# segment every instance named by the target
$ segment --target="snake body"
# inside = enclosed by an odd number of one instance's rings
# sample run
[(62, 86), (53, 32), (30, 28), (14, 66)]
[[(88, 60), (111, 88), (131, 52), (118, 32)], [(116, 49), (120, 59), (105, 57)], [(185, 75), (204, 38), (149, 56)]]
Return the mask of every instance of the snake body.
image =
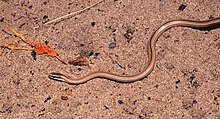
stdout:
[(135, 75), (129, 76), (123, 76), (114, 74), (107, 72), (100, 72), (102, 71), (93, 72), (83, 77), (78, 79), (74, 79), (59, 73), (51, 73), (47, 76), (51, 79), (72, 84), (79, 84), (87, 82), (87, 81), (98, 77), (103, 78), (109, 79), (117, 82), (121, 82), (125, 83), (134, 82), (142, 79), (148, 76), (152, 71), (154, 69), (156, 58), (155, 46), (158, 39), (161, 35), (163, 33), (167, 30), (174, 27), (187, 27), (199, 29), (213, 27), (220, 25), (220, 18), (214, 18), (216, 19), (212, 19), (204, 21), (183, 20), (176, 20), (170, 21), (164, 24), (155, 31), (148, 42), (148, 62), (146, 68), (140, 73)]

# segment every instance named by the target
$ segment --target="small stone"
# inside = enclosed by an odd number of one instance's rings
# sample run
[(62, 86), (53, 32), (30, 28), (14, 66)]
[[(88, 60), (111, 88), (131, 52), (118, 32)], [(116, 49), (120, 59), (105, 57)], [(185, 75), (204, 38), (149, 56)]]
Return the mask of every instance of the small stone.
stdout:
[(109, 45), (109, 49), (112, 49), (116, 47), (116, 43), (115, 42), (111, 42)]
[(187, 6), (183, 4), (182, 3), (178, 9), (181, 11), (183, 11), (186, 7)]
[(121, 100), (118, 100), (119, 105), (120, 104), (121, 104), (125, 103)]
[(68, 100), (68, 97), (66, 96), (61, 96), (61, 99), (64, 100)]
[(91, 26), (95, 26), (95, 22), (93, 22), (92, 21)]

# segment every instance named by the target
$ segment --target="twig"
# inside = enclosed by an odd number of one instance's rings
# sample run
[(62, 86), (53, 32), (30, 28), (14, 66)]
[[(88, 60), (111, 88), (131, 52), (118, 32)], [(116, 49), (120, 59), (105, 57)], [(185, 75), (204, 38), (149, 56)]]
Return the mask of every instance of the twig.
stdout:
[(34, 48), (27, 48), (18, 46), (14, 46), (6, 43), (0, 42), (0, 46), (4, 48), (7, 48), (11, 50), (10, 53), (13, 50), (27, 50), (34, 51), (36, 55), (38, 55), (47, 54), (48, 56), (55, 57), (63, 63), (67, 64), (66, 63), (66, 61), (59, 56), (58, 55), (55, 51), (46, 44), (47, 45), (42, 45), (31, 41), (27, 39), (22, 35), (16, 31), (5, 24), (0, 24), (0, 26), (1, 26), (5, 29), (14, 34), (14, 35), (18, 37), (24, 42), (30, 46)]
[(81, 10), (67, 14), (52, 20), (45, 23), (45, 25), (52, 24), (50, 23), (58, 22), (58, 21), (66, 19), (81, 13), (99, 4), (105, 0), (102, 0), (98, 2), (93, 4), (92, 5), (85, 8)]

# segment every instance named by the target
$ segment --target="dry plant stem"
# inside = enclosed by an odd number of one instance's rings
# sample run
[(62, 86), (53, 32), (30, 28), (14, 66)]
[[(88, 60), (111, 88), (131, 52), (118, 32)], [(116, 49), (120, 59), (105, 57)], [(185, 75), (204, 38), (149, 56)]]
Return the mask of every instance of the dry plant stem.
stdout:
[(0, 54), (1, 57), (5, 48), (7, 48), (11, 50), (6, 54), (6, 58), (12, 62), (13, 62), (10, 57), (9, 57), (12, 51), (15, 50), (27, 50), (25, 51), (29, 50), (27, 51), (32, 51), (35, 49), (33, 48), (29, 48), (19, 47), (18, 45), (18, 47), (7, 45), (9, 44), (2, 43), (0, 42), (1, 47), (3, 47), (3, 49)]
[(103, 72), (99, 71), (91, 73), (81, 78), (77, 79), (71, 78), (62, 74), (58, 73), (50, 73), (49, 76), (50, 79), (56, 80), (72, 84), (77, 84), (84, 83), (94, 78), (100, 77), (112, 80), (114, 81), (127, 83), (130, 82), (134, 82), (142, 79), (149, 75), (152, 71), (155, 65), (156, 57), (156, 53), (155, 48), (156, 42), (161, 35), (163, 33), (167, 30), (174, 27), (183, 27), (200, 28), (204, 28), (209, 27), (220, 24), (220, 18), (215, 18), (217, 19), (214, 19), (206, 21), (201, 21), (183, 20), (178, 20), (170, 21), (166, 23), (157, 29), (152, 36), (148, 42), (148, 61), (147, 66), (145, 69), (145, 70), (138, 74), (131, 76), (126, 76), (118, 75), (106, 72)]
[(14, 34), (18, 37), (23, 41), (29, 45), (33, 47), (36, 47), (38, 45), (36, 43), (32, 42), (24, 37), (24, 36), (14, 30), (10, 28), (4, 24), (2, 24), (3, 27), (9, 31)]
[(3, 45), (1, 46), (9, 49), (12, 50), (24, 50), (33, 51), (35, 49), (33, 48), (27, 48), (16, 46), (18, 47), (14, 46), (11, 46), (7, 44), (0, 42), (0, 45)]
[(58, 55), (54, 50), (47, 45), (41, 45), (37, 43), (33, 42), (32, 42), (24, 37), (24, 36), (17, 32), (13, 29), (4, 24), (1, 24), (3, 27), (9, 31), (14, 34), (18, 37), (24, 42), (28, 44), (30, 46), (35, 48), (27, 48), (19, 47), (11, 46), (7, 44), (3, 43), (0, 44), (1, 45), (12, 50), (31, 50), (35, 52), (37, 54), (35, 55), (47, 54), (48, 56), (55, 57), (60, 61), (61, 61), (61, 62), (66, 64), (66, 61), (59, 56)]
[(46, 24), (45, 22), (45, 25), (52, 24), (50, 23), (58, 22), (58, 21), (66, 19), (72, 17), (85, 11), (101, 3), (102, 2), (104, 2), (102, 1), (104, 0), (100, 1), (96, 3), (95, 3), (90, 6), (78, 11), (70, 13), (65, 15), (52, 20), (47, 22)]
[[(33, 48), (28, 48), (22, 47), (18, 45), (18, 38), (16, 38), (18, 37), (14, 38), (11, 40), (7, 41), (3, 43), (4, 42), (0, 42), (1, 47), (3, 47), (1, 52), (0, 55), (1, 57), (5, 48), (10, 49), (10, 51), (6, 54), (6, 58), (12, 62), (13, 62), (10, 57), (11, 52), (14, 50), (25, 50), (32, 51), (35, 49)], [(16, 46), (11, 45), (14, 44), (14, 42)]]
[(0, 57), (1, 57), (5, 49), (6, 48), (2, 48), (2, 50), (0, 52)]

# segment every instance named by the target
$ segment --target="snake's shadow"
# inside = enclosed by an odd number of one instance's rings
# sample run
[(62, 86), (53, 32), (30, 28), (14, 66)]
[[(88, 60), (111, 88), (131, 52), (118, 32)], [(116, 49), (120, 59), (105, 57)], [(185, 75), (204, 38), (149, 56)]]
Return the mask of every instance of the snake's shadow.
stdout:
[(209, 26), (201, 28), (195, 27), (191, 27), (189, 28), (197, 29), (203, 31), (209, 31), (220, 28), (220, 23), (215, 23), (217, 24), (213, 24)]

